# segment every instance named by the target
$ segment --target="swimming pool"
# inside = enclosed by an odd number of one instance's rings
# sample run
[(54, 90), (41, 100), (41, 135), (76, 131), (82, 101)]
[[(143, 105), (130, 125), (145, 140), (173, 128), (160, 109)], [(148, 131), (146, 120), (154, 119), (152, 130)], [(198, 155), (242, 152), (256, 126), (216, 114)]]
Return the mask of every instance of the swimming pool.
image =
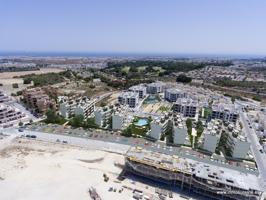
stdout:
[(144, 126), (148, 124), (148, 120), (146, 119), (141, 118), (141, 120), (140, 118), (137, 122), (133, 123), (137, 126)]
[(149, 104), (153, 104), (159, 102), (158, 98), (154, 95), (150, 95), (145, 99), (145, 103)]

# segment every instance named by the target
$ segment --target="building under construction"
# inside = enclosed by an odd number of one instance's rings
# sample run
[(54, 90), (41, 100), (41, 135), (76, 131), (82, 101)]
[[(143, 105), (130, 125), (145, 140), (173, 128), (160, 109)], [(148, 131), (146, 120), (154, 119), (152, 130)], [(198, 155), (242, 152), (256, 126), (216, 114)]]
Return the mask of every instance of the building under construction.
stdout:
[(240, 200), (255, 200), (262, 199), (263, 193), (258, 178), (255, 174), (243, 173), (239, 171), (228, 168), (202, 163), (189, 159), (181, 157), (168, 155), (155, 152), (136, 147), (137, 148), (132, 148), (126, 153), (125, 160), (125, 171), (173, 186), (189, 192), (193, 192), (204, 196), (209, 199)]

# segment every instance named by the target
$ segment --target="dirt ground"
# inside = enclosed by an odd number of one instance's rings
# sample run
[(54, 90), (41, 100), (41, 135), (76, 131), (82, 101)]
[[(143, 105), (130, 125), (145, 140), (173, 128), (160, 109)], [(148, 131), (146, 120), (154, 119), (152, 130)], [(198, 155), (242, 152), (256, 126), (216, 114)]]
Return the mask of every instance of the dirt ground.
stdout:
[(57, 73), (64, 71), (63, 69), (51, 68), (41, 68), (40, 70), (28, 71), (11, 72), (6, 72), (0, 73), (0, 79), (2, 82), (2, 79), (9, 79), (14, 77), (15, 76), (21, 76), (31, 74), (43, 74), (52, 72)]
[[(61, 144), (57, 144), (18, 138), (20, 139), (13, 139), (9, 145), (4, 148), (0, 149), (0, 186), (1, 200), (56, 200), (60, 199), (69, 200), (86, 200), (90, 199), (88, 189), (93, 186), (100, 196), (102, 200), (125, 200), (132, 199), (132, 189), (139, 189), (152, 199), (159, 199), (155, 192), (155, 188), (143, 184), (129, 179), (126, 179), (121, 182), (116, 179), (122, 170), (121, 166), (124, 164), (124, 156), (113, 153), (95, 150), (90, 150)], [(102, 174), (106, 174), (109, 178), (109, 182), (104, 182)], [(115, 188), (117, 192), (109, 191), (110, 187)], [(123, 192), (118, 192), (121, 188)]]
[[(35, 71), (31, 71), (13, 72), (6, 72), (0, 73), (0, 83), (4, 85), (2, 86), (0, 86), (0, 90), (4, 91), (6, 94), (10, 95), (11, 93), (15, 93), (24, 89), (32, 85), (29, 84), (25, 85), (23, 83), (23, 79), (21, 78), (14, 78), (14, 76), (20, 76), (34, 73), (35, 74), (43, 74), (53, 72), (58, 73), (65, 70), (61, 69), (53, 68), (42, 68), (39, 70)], [(19, 88), (13, 88), (12, 84), (14, 83), (17, 83)]]

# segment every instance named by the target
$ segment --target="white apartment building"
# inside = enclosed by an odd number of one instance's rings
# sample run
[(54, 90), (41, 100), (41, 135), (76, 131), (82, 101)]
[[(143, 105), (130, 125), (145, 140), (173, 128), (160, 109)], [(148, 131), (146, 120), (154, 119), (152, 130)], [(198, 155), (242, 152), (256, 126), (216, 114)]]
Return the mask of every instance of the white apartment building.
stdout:
[(114, 113), (116, 114), (112, 115), (112, 129), (115, 130), (119, 130), (123, 129), (125, 119), (123, 114), (118, 113)]
[(228, 105), (221, 103), (216, 104), (212, 105), (212, 113), (211, 118), (214, 119), (219, 119), (228, 122), (232, 122), (236, 123), (237, 120), (239, 116), (237, 111), (234, 107), (234, 105)]
[(0, 103), (8, 102), (8, 101), (12, 99), (1, 91), (0, 92)]
[(167, 101), (172, 102), (176, 102), (178, 98), (182, 98), (186, 97), (186, 93), (178, 89), (174, 88), (168, 88), (170, 89), (166, 89), (164, 95), (164, 97)]
[(168, 120), (167, 120), (163, 118), (160, 120), (158, 119), (151, 122), (150, 127), (151, 125), (151, 129), (149, 133), (149, 136), (157, 140), (159, 140), (162, 134), (163, 134), (167, 131), (168, 125)]
[(139, 100), (139, 94), (131, 91), (127, 92), (122, 92), (118, 97), (118, 102), (122, 105), (128, 105), (130, 109), (131, 108), (135, 108), (138, 104)]
[(246, 158), (247, 154), (250, 149), (250, 144), (245, 137), (237, 133), (238, 134), (233, 133), (229, 133), (228, 135), (227, 144), (226, 144), (227, 146), (230, 150), (232, 157), (237, 158), (243, 159)]
[(18, 124), (21, 119), (27, 116), (18, 109), (12, 107), (8, 105), (2, 104), (0, 104), (0, 127), (6, 128), (7, 127), (13, 126), (14, 124)]
[(186, 143), (187, 137), (188, 137), (187, 130), (186, 126), (185, 126), (181, 124), (176, 124), (173, 129), (174, 133), (173, 134), (174, 144), (178, 144), (182, 145)]
[(198, 102), (190, 98), (178, 98), (176, 102), (173, 104), (173, 108), (172, 108), (174, 112), (181, 113), (185, 116), (183, 117), (192, 117), (192, 118), (196, 117), (198, 110)]
[(147, 92), (147, 90), (146, 86), (145, 86), (141, 84), (142, 85), (139, 85), (133, 86), (129, 88), (129, 91), (133, 92), (138, 93), (138, 97), (141, 99), (142, 99), (146, 96)]
[(266, 135), (266, 111), (265, 113), (261, 111), (257, 113), (256, 119), (257, 119), (259, 123), (258, 122), (258, 127), (260, 131), (264, 132), (264, 135)]
[(203, 146), (202, 148), (210, 152), (214, 153), (219, 143), (221, 135), (221, 126), (220, 122), (216, 120), (213, 120), (208, 124), (207, 129), (205, 129), (203, 133), (204, 137), (203, 142)]
[(188, 137), (186, 124), (182, 117), (179, 115), (174, 114), (171, 119), (173, 123), (173, 140), (174, 144), (176, 144), (181, 145), (186, 144)]
[(163, 92), (164, 92), (165, 88), (166, 88), (166, 84), (162, 82), (158, 82), (160, 81), (152, 83), (151, 83), (147, 85), (147, 93), (150, 94), (157, 94)]
[(95, 122), (98, 126), (103, 127), (105, 127), (110, 119), (111, 119), (112, 110), (107, 107), (103, 107), (105, 108), (101, 108), (97, 109), (94, 113), (95, 117)]
[(68, 118), (75, 115), (83, 115), (85, 119), (86, 118), (90, 117), (94, 113), (95, 105), (94, 101), (91, 100), (87, 97), (75, 97), (71, 98), (64, 96), (60, 96), (59, 98), (58, 96), (59, 108), (59, 112), (63, 117)]

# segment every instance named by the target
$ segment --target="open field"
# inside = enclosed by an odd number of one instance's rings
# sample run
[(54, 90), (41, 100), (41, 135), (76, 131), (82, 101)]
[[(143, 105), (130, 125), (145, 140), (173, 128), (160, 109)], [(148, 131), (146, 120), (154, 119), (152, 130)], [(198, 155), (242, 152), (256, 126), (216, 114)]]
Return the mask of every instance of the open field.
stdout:
[(42, 74), (54, 72), (54, 73), (58, 73), (64, 71), (63, 69), (53, 68), (41, 68), (40, 70), (28, 71), (12, 72), (6, 72), (0, 73), (0, 77), (1, 81), (3, 79), (9, 79), (14, 77), (15, 76), (22, 76), (30, 74)]
[[(108, 192), (109, 186), (116, 186), (113, 182), (121, 171), (121, 169), (115, 166), (113, 162), (123, 163), (123, 156), (100, 151), (86, 150), (75, 147), (71, 148), (63, 145), (46, 143), (37, 141), (21, 140), (16, 140), (9, 146), (0, 151), (0, 178), (1, 176), (0, 185), (1, 199), (7, 200), (28, 199), (26, 200), (45, 199), (53, 200), (62, 199), (66, 200), (75, 199), (90, 199), (87, 191), (90, 186), (94, 186), (103, 199), (129, 199), (122, 194)], [(103, 173), (106, 173), (110, 178), (109, 183), (103, 182)], [(120, 188), (118, 184), (117, 189)]]
[[(4, 85), (2, 86), (0, 86), (0, 89), (6, 93), (6, 94), (10, 95), (11, 93), (15, 93), (24, 89), (30, 86), (32, 86), (32, 84), (26, 84), (28, 85), (23, 84), (23, 79), (21, 78), (14, 78), (14, 76), (19, 76), (31, 74), (44, 74), (52, 72), (57, 73), (58, 73), (65, 70), (62, 69), (52, 68), (41, 68), (40, 70), (32, 71), (11, 72), (6, 72), (0, 73), (0, 83)], [(16, 83), (18, 84), (18, 88), (13, 88), (12, 84), (13, 84)]]
[[(59, 200), (57, 199), (72, 200), (77, 199), (82, 200), (86, 200), (90, 199), (88, 189), (92, 186), (94, 187), (103, 200), (123, 200), (132, 198), (132, 189), (140, 189), (152, 199), (158, 199), (155, 193), (155, 188), (127, 179), (121, 182), (116, 179), (122, 170), (117, 164), (124, 165), (124, 158), (122, 155), (96, 150), (91, 150), (60, 144), (48, 143), (34, 140), (20, 139), (14, 139), (11, 143), (0, 150), (0, 191), (2, 200), (16, 200), (20, 199), (27, 200)], [(110, 178), (108, 182), (104, 182), (103, 177), (104, 172)], [(110, 187), (116, 188), (116, 192), (112, 192), (108, 191)], [(124, 189), (120, 194), (118, 191), (122, 188)]]

